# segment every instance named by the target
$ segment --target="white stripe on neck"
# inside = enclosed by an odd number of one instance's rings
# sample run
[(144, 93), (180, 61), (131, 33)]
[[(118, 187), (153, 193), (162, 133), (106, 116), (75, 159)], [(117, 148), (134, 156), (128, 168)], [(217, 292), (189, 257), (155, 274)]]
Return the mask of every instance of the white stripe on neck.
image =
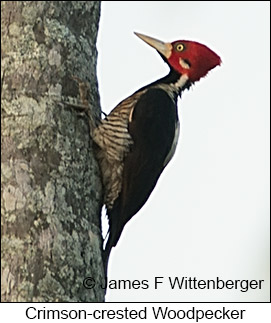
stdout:
[(186, 75), (188, 74), (183, 74), (179, 79), (174, 85), (176, 88), (177, 89), (179, 90), (184, 87), (184, 86), (188, 80), (190, 78)]
[(173, 101), (176, 94), (177, 93), (185, 86), (189, 78), (186, 74), (184, 74), (180, 76), (180, 78), (174, 83), (166, 84), (164, 83), (156, 85), (153, 87), (160, 88), (166, 91)]

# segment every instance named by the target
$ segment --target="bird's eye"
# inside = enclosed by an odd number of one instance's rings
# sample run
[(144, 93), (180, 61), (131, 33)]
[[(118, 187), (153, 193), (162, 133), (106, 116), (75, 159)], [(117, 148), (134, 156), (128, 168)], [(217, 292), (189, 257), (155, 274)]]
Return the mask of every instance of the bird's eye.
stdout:
[(180, 43), (176, 45), (176, 50), (179, 52), (183, 51), (185, 48), (183, 44), (181, 43)]

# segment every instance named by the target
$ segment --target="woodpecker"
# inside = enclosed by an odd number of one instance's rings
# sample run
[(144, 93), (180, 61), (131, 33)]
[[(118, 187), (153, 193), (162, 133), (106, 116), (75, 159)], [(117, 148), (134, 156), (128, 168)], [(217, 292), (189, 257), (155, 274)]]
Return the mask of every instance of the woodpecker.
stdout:
[(116, 246), (125, 225), (141, 208), (145, 204), (154, 188), (163, 170), (174, 155), (179, 135), (179, 124), (177, 108), (177, 100), (185, 89), (189, 89), (192, 84), (202, 78), (212, 69), (221, 63), (220, 57), (206, 46), (197, 42), (182, 40), (166, 43), (156, 39), (139, 33), (135, 33), (138, 37), (156, 50), (168, 65), (170, 70), (166, 76), (140, 89), (117, 105), (101, 122), (98, 127), (94, 129), (93, 138), (98, 147), (97, 156), (101, 170), (104, 189), (104, 203), (106, 207), (109, 224), (108, 238), (103, 255), (103, 259), (106, 273), (108, 260), (112, 247)]

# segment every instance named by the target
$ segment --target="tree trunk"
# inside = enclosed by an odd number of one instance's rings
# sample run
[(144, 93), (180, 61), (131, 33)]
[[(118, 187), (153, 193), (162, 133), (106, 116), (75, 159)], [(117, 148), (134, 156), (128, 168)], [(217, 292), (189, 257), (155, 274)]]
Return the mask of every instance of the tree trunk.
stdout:
[[(1, 117), (2, 125), (2, 182), (1, 187), (2, 211), (2, 236), (1, 297), (2, 301), (104, 301), (104, 291), (97, 286), (103, 282), (104, 276), (101, 256), (102, 244), (100, 218), (102, 190), (98, 164), (94, 158), (88, 118), (65, 102), (75, 99), (79, 102), (79, 88), (73, 76), (79, 77), (90, 84), (89, 107), (97, 117), (100, 113), (96, 74), (96, 64), (97, 52), (95, 47), (100, 11), (100, 1), (3, 1), (1, 5), (2, 46), (1, 91), (2, 109)], [(83, 281), (90, 287), (90, 280), (91, 276), (96, 282), (96, 288), (91, 289), (84, 288)]]

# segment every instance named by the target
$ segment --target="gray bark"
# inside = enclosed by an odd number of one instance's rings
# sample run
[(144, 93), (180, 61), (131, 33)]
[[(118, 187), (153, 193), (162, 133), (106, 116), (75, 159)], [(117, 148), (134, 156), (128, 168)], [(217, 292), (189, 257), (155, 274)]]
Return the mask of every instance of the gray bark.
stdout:
[(99, 116), (100, 110), (96, 74), (96, 64), (97, 52), (95, 47), (100, 11), (100, 1), (5, 1), (1, 3), (2, 59), (2, 66), (1, 70), (2, 88), (1, 100), (2, 168), (1, 198), (2, 202), (1, 239), (1, 301), (104, 301), (104, 291), (97, 286), (93, 289), (86, 289), (83, 285), (83, 279), (92, 276), (98, 286), (104, 280), (101, 253), (102, 244), (100, 218), (102, 190), (98, 165), (94, 157), (88, 118), (64, 102), (74, 99), (80, 103), (78, 84), (73, 80), (74, 75), (90, 84), (89, 103), (90, 113)]

